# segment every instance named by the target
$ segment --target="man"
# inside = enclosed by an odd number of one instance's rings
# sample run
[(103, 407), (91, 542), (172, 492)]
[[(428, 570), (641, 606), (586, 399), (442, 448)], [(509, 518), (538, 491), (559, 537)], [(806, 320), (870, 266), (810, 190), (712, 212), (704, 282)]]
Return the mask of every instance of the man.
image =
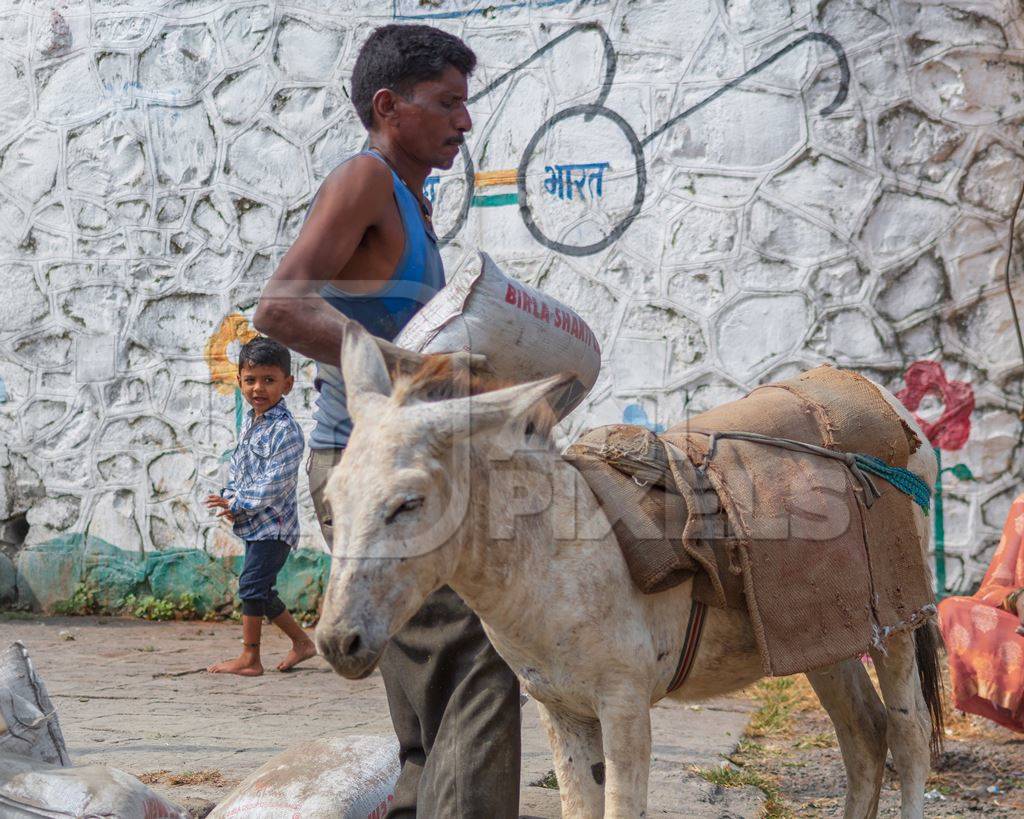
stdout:
[[(316, 426), (311, 436), (310, 488), (324, 537), (332, 544), (331, 522), (323, 502), (323, 488), (350, 435), (352, 424), (346, 411), (344, 385), (337, 364), (346, 326), (354, 320), (378, 337), (386, 355), (401, 356), (390, 341), (444, 282), (442, 264), (422, 187), (432, 168), (450, 169), (472, 124), (466, 105), (468, 77), (476, 66), (476, 56), (460, 39), (432, 27), (390, 25), (374, 30), (360, 50), (352, 74), (352, 101), (369, 134), (369, 148), (333, 170), (319, 190), (301, 232), (267, 285), (254, 319), (255, 328), (319, 362)], [(381, 659), (380, 667), (400, 748), (401, 774), (388, 817), (517, 817), (518, 811), (520, 744), (518, 682), (488, 642), (478, 619), (447, 586), (429, 597), (422, 610), (392, 640)]]

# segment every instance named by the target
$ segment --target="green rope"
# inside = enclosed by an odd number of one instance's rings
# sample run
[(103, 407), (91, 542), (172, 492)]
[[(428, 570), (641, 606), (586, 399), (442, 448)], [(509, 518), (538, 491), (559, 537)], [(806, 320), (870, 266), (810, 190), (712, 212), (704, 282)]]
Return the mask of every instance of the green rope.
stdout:
[(927, 483), (913, 473), (906, 469), (889, 465), (880, 459), (869, 455), (859, 453), (855, 455), (858, 466), (865, 471), (872, 473), (884, 479), (898, 489), (911, 497), (927, 514), (930, 506), (931, 490)]
[(863, 502), (868, 509), (880, 496), (879, 490), (865, 472), (871, 473), (884, 479), (896, 488), (911, 497), (928, 515), (932, 489), (915, 474), (904, 468), (891, 466), (882, 460), (866, 454), (845, 452), (799, 441), (763, 435), (758, 433), (722, 431), (710, 433), (693, 429), (697, 434), (708, 435), (710, 439), (707, 452), (697, 471), (702, 474), (706, 473), (720, 440), (743, 440), (825, 457), (843, 462), (860, 485), (863, 492)]

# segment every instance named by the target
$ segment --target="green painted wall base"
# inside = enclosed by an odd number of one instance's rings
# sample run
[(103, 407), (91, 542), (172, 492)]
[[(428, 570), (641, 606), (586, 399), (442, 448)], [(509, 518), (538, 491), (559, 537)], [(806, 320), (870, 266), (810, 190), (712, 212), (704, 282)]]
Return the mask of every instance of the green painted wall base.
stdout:
[(0, 606), (11, 605), (16, 601), (17, 589), (17, 577), (15, 565), (6, 554), (0, 552)]
[[(36, 611), (53, 612), (58, 605), (70, 599), (82, 583), (94, 590), (97, 605), (113, 611), (127, 595), (175, 600), (185, 593), (193, 594), (200, 614), (222, 611), (236, 602), (238, 576), (244, 563), (241, 557), (215, 558), (200, 550), (173, 550), (142, 555), (125, 551), (101, 539), (74, 533), (22, 550), (17, 557), (17, 604)], [(323, 595), (331, 560), (325, 553), (309, 550), (294, 550), (278, 577), (277, 592), (291, 611), (308, 612), (316, 610)]]

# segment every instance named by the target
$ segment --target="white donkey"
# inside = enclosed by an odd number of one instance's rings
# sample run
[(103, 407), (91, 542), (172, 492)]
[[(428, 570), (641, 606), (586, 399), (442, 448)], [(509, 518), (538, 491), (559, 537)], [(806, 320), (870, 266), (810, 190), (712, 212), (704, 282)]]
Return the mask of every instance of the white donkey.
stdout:
[[(333, 561), (325, 605), (315, 638), (321, 652), (339, 674), (354, 679), (371, 674), (389, 638), (403, 626), (433, 591), (448, 583), (480, 617), (493, 644), (537, 702), (550, 737), (564, 817), (644, 817), (651, 746), (649, 708), (666, 694), (678, 661), (691, 602), (691, 582), (651, 596), (637, 592), (598, 500), (578, 480), (572, 501), (571, 472), (536, 419), (538, 405), (562, 385), (557, 378), (465, 397), (439, 398), (437, 379), (399, 377), (393, 385), (378, 348), (365, 333), (348, 331), (341, 360), (355, 432), (324, 493), (334, 520)], [(892, 635), (884, 653), (873, 651), (884, 707), (858, 658), (807, 675), (834, 724), (847, 771), (846, 817), (875, 816), (887, 752), (891, 747), (902, 789), (902, 817), (921, 817), (939, 702), (938, 669), (931, 628), (912, 633)], [(687, 680), (671, 697), (693, 701), (742, 688), (764, 676), (752, 631), (744, 612), (709, 608), (700, 649)], [(920, 447), (909, 468), (932, 486), (937, 465), (929, 447)], [(521, 489), (536, 504), (511, 521), (507, 511)], [(882, 392), (923, 441), (924, 435), (899, 401)], [(915, 503), (915, 524), (924, 549), (929, 527)]]

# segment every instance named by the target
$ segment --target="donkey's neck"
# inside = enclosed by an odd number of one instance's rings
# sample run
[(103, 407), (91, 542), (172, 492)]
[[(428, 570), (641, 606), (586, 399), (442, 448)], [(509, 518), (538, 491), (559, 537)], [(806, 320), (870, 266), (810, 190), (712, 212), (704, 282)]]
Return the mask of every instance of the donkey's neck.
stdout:
[(484, 479), (474, 481), (470, 500), (471, 508), (463, 553), (451, 584), (491, 630), (514, 640), (535, 629), (538, 611), (550, 606), (552, 595), (573, 595), (572, 585), (585, 582), (578, 571), (566, 571), (566, 562), (591, 566), (594, 572), (602, 572), (602, 564), (621, 562), (611, 529), (599, 504), (579, 474), (552, 446), (545, 449), (519, 450), (499, 459), (491, 453), (474, 453), (473, 474)]

